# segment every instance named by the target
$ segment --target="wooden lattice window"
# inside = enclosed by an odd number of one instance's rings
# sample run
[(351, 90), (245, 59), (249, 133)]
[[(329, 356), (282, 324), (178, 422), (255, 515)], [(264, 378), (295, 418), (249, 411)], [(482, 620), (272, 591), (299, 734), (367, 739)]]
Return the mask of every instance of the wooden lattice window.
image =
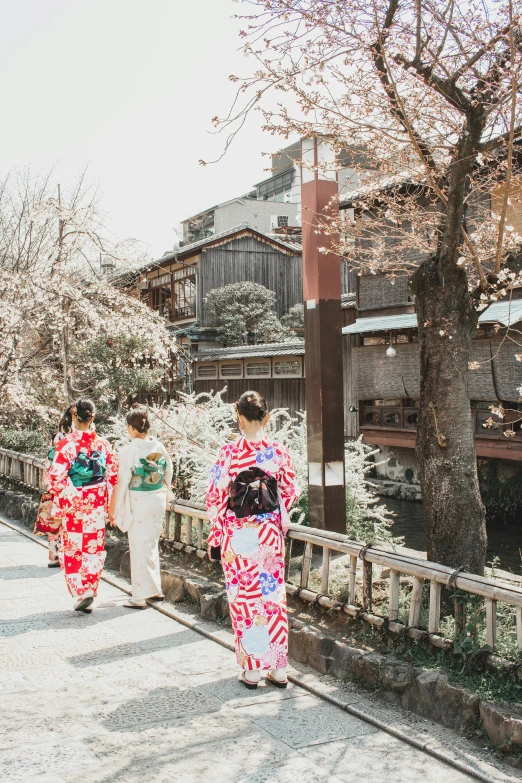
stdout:
[(220, 379), (243, 379), (243, 360), (231, 360), (227, 361), (223, 360), (225, 361), (220, 362), (219, 375)]
[(274, 357), (272, 360), (272, 377), (289, 378), (299, 378), (303, 376), (303, 370), (302, 357), (298, 356), (287, 356), (283, 357)]
[(248, 360), (244, 361), (245, 378), (253, 377), (260, 378), (270, 378), (272, 374), (271, 362), (269, 358), (264, 359)]
[(218, 363), (209, 364), (211, 363), (196, 363), (196, 376), (197, 380), (209, 380), (218, 378)]

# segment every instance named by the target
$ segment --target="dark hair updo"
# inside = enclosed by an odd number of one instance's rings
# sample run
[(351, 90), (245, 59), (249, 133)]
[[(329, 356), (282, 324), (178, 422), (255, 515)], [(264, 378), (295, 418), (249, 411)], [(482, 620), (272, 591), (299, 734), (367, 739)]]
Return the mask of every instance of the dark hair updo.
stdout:
[(89, 398), (81, 398), (76, 401), (72, 407), (75, 411), (76, 418), (82, 423), (89, 423), (94, 419), (96, 412), (95, 404)]
[(58, 431), (66, 434), (71, 432), (72, 428), (72, 404), (63, 413), (58, 425)]
[(256, 391), (248, 391), (243, 393), (236, 403), (236, 409), (238, 414), (244, 416), (249, 422), (262, 421), (268, 413), (268, 411), (265, 399)]
[(145, 409), (139, 408), (133, 408), (127, 416), (127, 424), (135, 429), (139, 434), (147, 433), (151, 426), (148, 413)]

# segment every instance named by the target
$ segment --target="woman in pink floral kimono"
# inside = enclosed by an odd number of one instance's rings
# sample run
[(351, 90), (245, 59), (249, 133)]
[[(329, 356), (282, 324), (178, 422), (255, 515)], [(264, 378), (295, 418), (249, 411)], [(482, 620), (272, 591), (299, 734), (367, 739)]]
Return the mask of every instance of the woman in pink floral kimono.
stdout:
[(268, 681), (283, 689), (287, 684), (286, 669), (288, 661), (288, 629), (284, 572), (284, 537), (289, 523), (288, 513), (296, 497), (295, 472), (285, 447), (265, 437), (264, 430), (269, 418), (265, 400), (256, 392), (245, 392), (236, 404), (239, 425), (243, 434), (236, 442), (223, 446), (211, 474), (206, 498), (211, 524), (208, 542), (210, 559), (220, 558), (224, 572), (234, 634), (237, 660), (242, 668), (241, 680), (247, 688), (256, 689), (264, 669)]
[(80, 399), (72, 407), (72, 418), (76, 431), (67, 435), (56, 445), (54, 458), (49, 473), (49, 490), (54, 500), (51, 516), (60, 520), (60, 537), (59, 559), (69, 591), (76, 601), (75, 610), (89, 613), (97, 590), (105, 558), (105, 528), (108, 515), (108, 502), (117, 478), (117, 468), (109, 443), (97, 434), (94, 428), (95, 407), (91, 400)]

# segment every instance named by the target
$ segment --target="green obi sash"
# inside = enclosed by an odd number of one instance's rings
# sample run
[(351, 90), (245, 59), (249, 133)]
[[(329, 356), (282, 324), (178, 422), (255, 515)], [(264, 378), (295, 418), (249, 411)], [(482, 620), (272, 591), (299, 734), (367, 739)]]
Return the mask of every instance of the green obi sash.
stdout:
[(102, 482), (105, 478), (106, 466), (106, 455), (99, 451), (93, 451), (89, 458), (83, 451), (79, 453), (70, 468), (68, 474), (74, 486), (78, 488), (97, 484)]
[(167, 460), (158, 452), (149, 454), (146, 458), (140, 458), (140, 464), (134, 467), (129, 488), (133, 491), (140, 491), (145, 492), (159, 490), (164, 487), (165, 474), (167, 467)]

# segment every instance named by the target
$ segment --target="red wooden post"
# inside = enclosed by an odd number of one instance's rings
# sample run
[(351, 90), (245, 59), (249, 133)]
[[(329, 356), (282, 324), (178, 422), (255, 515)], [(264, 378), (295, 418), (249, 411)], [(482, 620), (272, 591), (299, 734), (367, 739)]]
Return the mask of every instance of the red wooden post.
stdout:
[[(303, 277), (305, 312), (305, 368), (309, 477), (310, 522), (313, 526), (336, 532), (346, 533), (346, 508), (344, 478), (344, 419), (340, 256), (334, 248), (337, 238), (321, 231), (321, 224), (337, 207), (338, 184), (333, 170), (327, 175), (320, 170), (311, 171), (303, 166), (301, 192), (303, 236)], [(334, 160), (334, 153), (325, 142), (315, 139), (302, 139), (301, 146), (303, 162), (314, 166)], [(326, 253), (318, 248), (329, 248)]]

